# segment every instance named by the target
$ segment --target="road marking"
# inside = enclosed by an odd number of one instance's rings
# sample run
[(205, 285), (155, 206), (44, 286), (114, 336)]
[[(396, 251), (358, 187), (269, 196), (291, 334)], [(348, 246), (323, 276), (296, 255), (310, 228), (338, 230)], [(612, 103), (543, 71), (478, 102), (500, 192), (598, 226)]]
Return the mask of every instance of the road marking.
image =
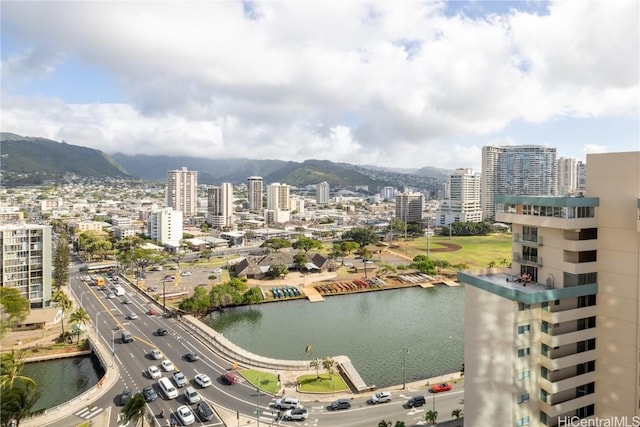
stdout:
[(96, 415), (102, 411), (104, 410), (104, 408), (94, 407), (90, 408), (84, 408), (83, 410), (79, 411), (74, 414), (75, 415), (84, 419), (88, 419)]

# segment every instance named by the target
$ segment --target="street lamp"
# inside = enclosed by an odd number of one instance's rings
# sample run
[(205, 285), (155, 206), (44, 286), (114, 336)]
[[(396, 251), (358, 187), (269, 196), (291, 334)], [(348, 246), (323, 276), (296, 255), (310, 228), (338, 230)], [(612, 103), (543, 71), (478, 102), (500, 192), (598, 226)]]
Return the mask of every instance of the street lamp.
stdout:
[(98, 318), (99, 314), (106, 312), (108, 310), (104, 310), (97, 312), (95, 318), (96, 319), (94, 325), (97, 333), (98, 329)]
[(112, 329), (112, 363), (111, 367), (113, 367), (115, 363), (115, 334), (116, 330)]
[(406, 389), (406, 378), (405, 359), (405, 355), (408, 354), (409, 350), (407, 348), (403, 348), (402, 351), (402, 364), (403, 384), (403, 389)]
[(162, 281), (163, 287), (163, 314), (166, 315), (166, 280), (164, 280)]
[(261, 379), (258, 376), (258, 381), (256, 387), (256, 414), (257, 426), (259, 427), (260, 423), (260, 412), (259, 407), (260, 393), (260, 389), (259, 387)]
[(89, 293), (89, 291), (84, 291), (86, 292), (82, 292), (80, 298), (80, 306), (83, 307), (83, 295)]

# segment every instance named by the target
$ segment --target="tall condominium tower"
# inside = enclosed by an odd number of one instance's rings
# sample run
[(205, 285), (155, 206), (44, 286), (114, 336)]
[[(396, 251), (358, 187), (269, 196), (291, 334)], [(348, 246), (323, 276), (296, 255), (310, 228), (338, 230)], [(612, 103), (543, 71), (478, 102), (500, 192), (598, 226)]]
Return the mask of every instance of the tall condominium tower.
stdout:
[(318, 205), (325, 205), (329, 203), (330, 195), (330, 185), (325, 181), (316, 185), (316, 200)]
[(566, 195), (573, 194), (577, 191), (578, 185), (578, 171), (577, 166), (578, 162), (577, 159), (560, 157), (558, 160), (558, 195)]
[(213, 227), (221, 228), (233, 226), (233, 186), (229, 183), (224, 183), (218, 187), (213, 187), (208, 189), (208, 198), (207, 221)]
[(182, 211), (184, 217), (191, 217), (196, 213), (197, 191), (197, 171), (188, 171), (186, 167), (183, 167), (179, 170), (167, 171), (167, 178), (166, 201), (167, 206), (177, 210)]
[(496, 196), (496, 220), (513, 224), (512, 266), (506, 269), (497, 268), (458, 272), (458, 279), (465, 283), (465, 425), (555, 426), (586, 425), (604, 425), (602, 421), (627, 425), (640, 414), (640, 170), (640, 152), (587, 155), (588, 181), (585, 197), (564, 197), (512, 195)]
[(586, 190), (586, 163), (582, 161), (578, 161), (577, 164), (577, 191), (582, 192)]
[(290, 185), (278, 183), (274, 183), (267, 185), (267, 209), (272, 210), (289, 210), (289, 205)]
[[(30, 301), (31, 308), (42, 308), (50, 305), (51, 296), (52, 252), (51, 242), (52, 230), (50, 226), (30, 224), (6, 224), (0, 226), (0, 286), (18, 289), (23, 296)], [(60, 242), (61, 245), (67, 242)]]
[(480, 185), (481, 177), (479, 173), (474, 173), (472, 168), (458, 168), (449, 178), (449, 199), (442, 201), (440, 210), (437, 215), (436, 220), (436, 225), (441, 226), (445, 226), (455, 222), (482, 222), (482, 212), (480, 204)]
[(395, 195), (395, 217), (403, 222), (408, 223), (420, 222), (422, 219), (422, 212), (424, 209), (424, 196), (420, 193), (405, 193)]
[(249, 210), (261, 210), (263, 207), (263, 178), (259, 176), (250, 176), (247, 180), (247, 186)]
[(163, 209), (154, 210), (150, 212), (147, 224), (147, 230), (149, 237), (160, 242), (161, 244), (174, 247), (178, 247), (183, 235), (183, 212), (170, 208), (161, 208)]
[(556, 149), (542, 146), (528, 145), (521, 146), (485, 146), (482, 150), (481, 203), (484, 219), (493, 219), (495, 214), (495, 197), (499, 195), (557, 195), (557, 172)]

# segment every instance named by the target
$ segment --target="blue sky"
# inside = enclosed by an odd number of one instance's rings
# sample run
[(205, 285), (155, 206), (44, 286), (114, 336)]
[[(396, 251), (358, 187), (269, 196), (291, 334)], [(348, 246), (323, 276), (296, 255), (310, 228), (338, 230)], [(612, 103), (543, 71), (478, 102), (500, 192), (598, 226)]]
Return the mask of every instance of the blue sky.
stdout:
[(479, 168), (482, 145), (539, 144), (557, 148), (558, 156), (584, 159), (587, 152), (639, 151), (639, 40), (638, 1), (432, 1), (258, 2), (220, 1), (176, 2), (54, 2), (0, 2), (2, 76), (0, 130), (24, 135), (39, 136), (100, 149), (108, 153), (184, 155), (217, 158), (243, 157), (300, 161), (313, 158), (352, 163), (402, 167)]

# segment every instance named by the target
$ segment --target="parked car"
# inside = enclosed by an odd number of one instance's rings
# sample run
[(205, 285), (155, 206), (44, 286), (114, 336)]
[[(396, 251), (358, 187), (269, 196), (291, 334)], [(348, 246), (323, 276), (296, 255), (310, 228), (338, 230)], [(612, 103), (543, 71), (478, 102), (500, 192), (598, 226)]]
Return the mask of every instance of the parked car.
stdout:
[(193, 274), (189, 271), (183, 271), (181, 274), (181, 276), (185, 277), (186, 276), (190, 276)]
[(222, 268), (215, 268), (213, 271), (213, 273), (218, 274), (222, 272)]
[(371, 397), (370, 402), (371, 404), (375, 404), (389, 402), (391, 401), (391, 393), (387, 391), (381, 391), (377, 393), (376, 393)]
[(153, 379), (157, 379), (161, 377), (163, 375), (162, 374), (160, 370), (157, 366), (153, 365), (147, 369), (147, 374), (149, 378)]
[(448, 383), (439, 383), (441, 384), (437, 384), (433, 385), (430, 389), (430, 392), (435, 393), (449, 391), (452, 389), (452, 385)]
[(199, 394), (194, 388), (189, 386), (185, 388), (185, 396), (189, 404), (194, 404), (200, 401), (201, 400), (201, 396)]
[(154, 349), (150, 351), (149, 356), (150, 358), (154, 360), (158, 360), (162, 359), (163, 355), (162, 354), (159, 350), (155, 349)]
[(206, 401), (200, 401), (197, 406), (195, 411), (201, 421), (209, 421), (213, 418), (214, 414), (213, 410), (212, 409)]
[(146, 402), (151, 402), (156, 400), (158, 396), (157, 393), (152, 386), (147, 386), (143, 388), (142, 393), (143, 396)]
[(177, 408), (176, 413), (181, 423), (186, 426), (187, 425), (193, 424), (195, 421), (195, 417), (193, 413), (190, 408), (186, 405), (184, 405)]
[(132, 397), (132, 392), (129, 388), (125, 388), (122, 393), (120, 399), (120, 403), (123, 407), (125, 405), (127, 401), (129, 401)]
[(198, 354), (194, 352), (191, 352), (184, 355), (184, 359), (189, 362), (193, 362), (199, 360), (199, 356)]
[(289, 409), (296, 408), (299, 404), (299, 399), (294, 397), (282, 397), (284, 398), (277, 399), (275, 403), (275, 407), (279, 409)]
[(221, 375), (221, 381), (226, 384), (230, 385), (234, 384), (237, 380), (236, 376), (231, 372), (227, 372)]
[(339, 399), (333, 402), (332, 402), (330, 406), (328, 407), (332, 410), (335, 410), (348, 409), (351, 407), (351, 403), (349, 399)]
[(205, 388), (212, 385), (211, 379), (208, 375), (204, 374), (200, 373), (202, 374), (197, 374), (194, 378), (194, 382), (199, 386), (203, 388)]
[(283, 415), (283, 419), (288, 421), (293, 420), (306, 420), (308, 416), (308, 410), (305, 408), (293, 408), (295, 409), (290, 409), (286, 411)]
[(176, 384), (176, 386), (180, 388), (186, 385), (187, 384), (187, 380), (184, 374), (180, 371), (176, 371), (173, 375), (173, 379)]
[(156, 335), (160, 336), (164, 336), (168, 335), (168, 330), (164, 328), (160, 328), (156, 330)]
[(412, 408), (418, 406), (423, 406), (426, 402), (425, 397), (420, 395), (418, 396), (414, 396), (410, 398), (407, 402), (405, 406), (409, 408)]
[(169, 372), (173, 371), (175, 368), (174, 364), (170, 361), (171, 360), (166, 359), (161, 362), (161, 365), (164, 371)]

